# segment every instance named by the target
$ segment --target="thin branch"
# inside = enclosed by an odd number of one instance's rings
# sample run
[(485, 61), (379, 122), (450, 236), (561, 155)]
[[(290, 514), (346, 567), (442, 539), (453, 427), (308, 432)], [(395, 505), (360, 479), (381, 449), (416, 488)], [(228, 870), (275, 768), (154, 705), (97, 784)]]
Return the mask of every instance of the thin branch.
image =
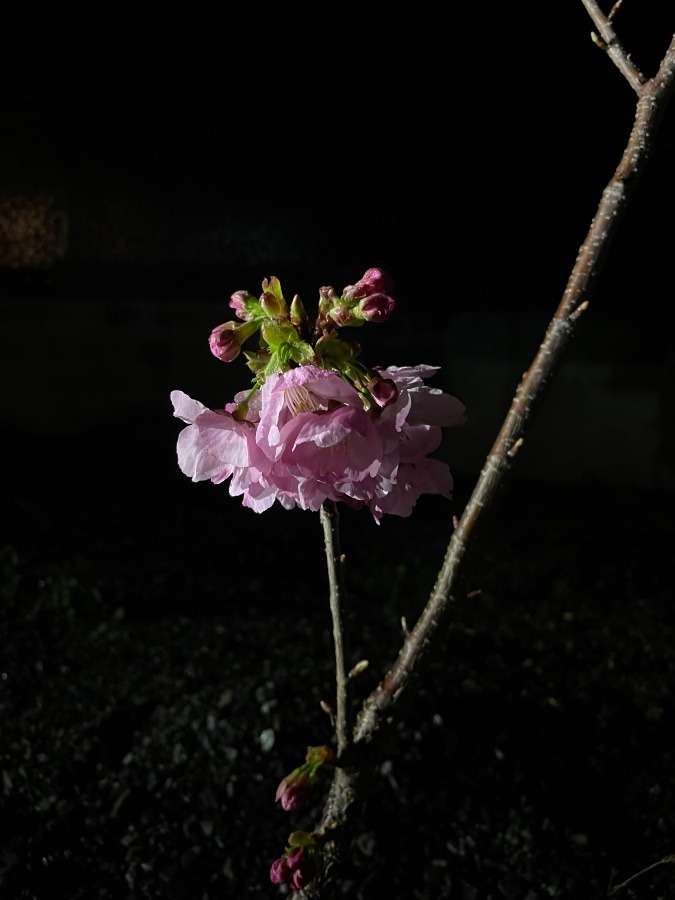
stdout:
[(578, 317), (586, 308), (592, 285), (631, 191), (635, 186), (652, 145), (657, 121), (675, 83), (675, 35), (655, 77), (647, 83), (637, 104), (633, 128), (618, 166), (603, 193), (595, 216), (578, 254), (562, 298), (533, 362), (522, 377), (507, 415), (461, 518), (454, 531), (435, 585), (420, 618), (404, 643), (396, 661), (383, 680), (365, 701), (356, 723), (355, 742), (370, 740), (385, 716), (389, 716), (407, 684), (414, 669), (428, 649), (430, 642), (453, 598), (451, 594), (470, 538), (484, 510), (491, 502), (510, 467), (514, 452), (524, 438), (525, 426), (553, 375), (572, 334)]
[[(296, 895), (299, 900), (327, 900), (335, 891), (334, 867), (339, 865), (345, 843), (359, 809), (361, 789), (371, 767), (376, 739), (384, 724), (393, 722), (395, 709), (413, 674), (431, 647), (439, 627), (454, 598), (452, 594), (467, 546), (484, 511), (494, 498), (523, 442), (526, 425), (557, 368), (579, 317), (586, 309), (594, 280), (626, 204), (648, 157), (657, 127), (675, 83), (675, 34), (657, 73), (649, 82), (641, 83), (633, 127), (619, 164), (604, 191), (586, 237), (580, 248), (565, 290), (532, 363), (521, 379), (503, 424), (484, 465), (474, 490), (449, 542), (436, 582), (420, 618), (406, 638), (396, 661), (380, 683), (364, 702), (354, 727), (353, 744), (344, 761), (350, 768), (338, 768), (325, 805), (318, 834), (330, 835), (325, 847), (325, 859), (317, 879)], [(582, 0), (594, 19), (601, 14), (592, 0)], [(624, 73), (634, 88), (637, 70)]]
[(646, 81), (645, 77), (630, 60), (629, 56), (625, 52), (618, 39), (611, 23), (614, 14), (620, 5), (620, 3), (615, 4), (608, 17), (601, 11), (596, 0), (580, 0), (597, 28), (602, 40), (592, 31), (591, 36), (595, 43), (607, 52), (608, 56), (621, 72), (639, 96)]
[(628, 886), (635, 880), (660, 866), (668, 864), (675, 864), (675, 855), (669, 855), (657, 861), (637, 872), (621, 883), (612, 887), (608, 891), (608, 896), (613, 896), (621, 890)]
[(321, 507), (320, 516), (323, 528), (328, 574), (336, 672), (336, 711), (335, 724), (338, 761), (348, 748), (351, 740), (351, 721), (349, 701), (349, 678), (347, 669), (349, 652), (348, 641), (346, 594), (344, 584), (344, 561), (341, 553), (339, 531), (339, 515), (336, 504), (327, 500)]

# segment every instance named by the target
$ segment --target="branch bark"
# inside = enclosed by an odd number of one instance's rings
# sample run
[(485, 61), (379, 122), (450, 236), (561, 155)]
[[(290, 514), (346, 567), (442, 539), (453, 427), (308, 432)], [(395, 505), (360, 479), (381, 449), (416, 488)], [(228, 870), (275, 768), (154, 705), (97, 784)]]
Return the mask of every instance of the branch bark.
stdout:
[(328, 574), (336, 672), (336, 701), (335, 724), (338, 762), (348, 749), (351, 742), (351, 717), (349, 699), (349, 678), (347, 668), (349, 655), (346, 593), (344, 583), (344, 564), (341, 551), (339, 532), (339, 515), (336, 503), (327, 500), (321, 507), (320, 516), (323, 529)]
[(472, 533), (510, 470), (512, 461), (524, 439), (526, 427), (560, 361), (572, 335), (579, 316), (586, 309), (598, 271), (631, 194), (647, 161), (659, 122), (675, 84), (675, 34), (655, 76), (647, 81), (632, 65), (616, 39), (609, 19), (603, 15), (594, 0), (581, 0), (603, 37), (605, 50), (638, 96), (633, 126), (618, 165), (601, 196), (597, 210), (578, 254), (563, 294), (534, 359), (518, 384), (510, 407), (466, 507), (452, 535), (435, 584), (421, 616), (406, 639), (393, 665), (363, 704), (354, 727), (353, 743), (337, 771), (316, 833), (325, 839), (322, 869), (316, 879), (296, 896), (305, 900), (328, 900), (335, 891), (334, 872), (339, 863), (359, 811), (363, 783), (371, 770), (380, 733), (391, 723), (411, 678), (430, 649), (454, 599), (453, 592)]

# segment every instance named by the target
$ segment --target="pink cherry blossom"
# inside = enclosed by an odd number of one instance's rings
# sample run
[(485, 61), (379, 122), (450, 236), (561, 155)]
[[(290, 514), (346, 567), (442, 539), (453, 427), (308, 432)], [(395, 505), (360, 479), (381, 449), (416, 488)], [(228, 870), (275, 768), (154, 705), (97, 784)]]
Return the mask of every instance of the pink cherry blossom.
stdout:
[[(171, 393), (175, 415), (188, 424), (177, 439), (179, 468), (194, 481), (230, 482), (230, 495), (242, 497), (242, 504), (260, 513), (277, 501), (286, 508), (296, 507), (317, 511), (326, 500), (340, 501), (355, 508), (367, 507), (378, 522), (385, 513), (408, 517), (421, 494), (431, 493), (451, 498), (452, 477), (446, 464), (429, 456), (440, 445), (443, 427), (462, 425), (466, 411), (459, 400), (424, 383), (439, 370), (432, 366), (394, 367), (377, 371), (377, 379), (390, 385), (389, 399), (366, 410), (360, 393), (337, 372), (307, 365), (267, 376), (262, 388), (249, 399), (243, 392), (222, 409), (213, 411), (179, 391)], [(242, 419), (240, 403), (247, 399), (246, 412)]]
[(212, 411), (180, 391), (173, 391), (170, 396), (174, 406), (174, 415), (189, 425), (179, 433), (177, 445), (178, 463), (181, 470), (195, 482), (210, 480), (216, 484), (233, 477), (230, 492), (234, 495), (244, 493), (250, 485), (254, 487), (251, 505), (258, 511), (268, 508), (274, 501), (276, 493), (264, 491), (265, 477), (270, 468), (269, 461), (256, 445), (255, 425), (247, 420), (240, 421), (234, 418), (233, 413), (238, 404), (234, 402), (222, 410)]

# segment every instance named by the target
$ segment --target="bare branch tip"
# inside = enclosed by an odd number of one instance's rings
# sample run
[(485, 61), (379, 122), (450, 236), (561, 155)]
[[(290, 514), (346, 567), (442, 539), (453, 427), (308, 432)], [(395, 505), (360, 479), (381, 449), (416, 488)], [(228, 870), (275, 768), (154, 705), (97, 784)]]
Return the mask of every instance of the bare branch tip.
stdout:
[(359, 675), (367, 669), (369, 665), (369, 660), (362, 659), (354, 665), (354, 667), (349, 671), (348, 676), (350, 679)]
[(583, 300), (577, 307), (569, 316), (569, 320), (574, 323), (587, 309), (590, 303), (586, 300)]
[(335, 720), (335, 715), (334, 711), (330, 705), (326, 701), (322, 700), (320, 702), (320, 707), (325, 714), (328, 715), (331, 721), (331, 724), (334, 724)]
[(401, 624), (402, 630), (405, 636), (408, 637), (410, 633), (408, 628), (407, 621), (405, 616), (401, 616)]
[(616, 13), (617, 13), (622, 5), (623, 0), (616, 0), (610, 11), (608, 15), (608, 20), (611, 21)]
[(517, 453), (524, 443), (524, 437), (519, 437), (514, 443), (511, 448), (507, 452), (507, 456), (512, 459)]
[(591, 31), (590, 36), (593, 43), (601, 49), (607, 51), (608, 48), (606, 43), (595, 31)]

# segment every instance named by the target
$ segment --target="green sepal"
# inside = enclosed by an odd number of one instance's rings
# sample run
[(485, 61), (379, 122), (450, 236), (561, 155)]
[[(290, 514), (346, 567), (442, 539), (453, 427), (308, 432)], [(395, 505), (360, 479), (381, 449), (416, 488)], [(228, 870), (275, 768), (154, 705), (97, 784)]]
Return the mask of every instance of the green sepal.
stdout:
[(338, 338), (335, 332), (330, 332), (325, 334), (316, 342), (315, 349), (315, 354), (324, 368), (331, 368), (343, 371), (354, 356), (354, 352), (350, 344)]
[(259, 375), (264, 373), (270, 361), (271, 355), (266, 349), (260, 349), (254, 352), (250, 351), (243, 351), (247, 361), (246, 363), (248, 367), (254, 374)]
[(310, 847), (316, 844), (315, 838), (312, 834), (302, 830), (298, 830), (291, 833), (288, 838), (288, 846), (291, 848), (305, 846)]
[(261, 331), (263, 339), (272, 351), (278, 351), (282, 344), (292, 344), (298, 341), (298, 337), (296, 329), (289, 321), (267, 320), (263, 325)]
[(311, 345), (304, 341), (299, 340), (290, 345), (291, 350), (290, 358), (299, 365), (308, 365), (315, 362), (315, 354)]

